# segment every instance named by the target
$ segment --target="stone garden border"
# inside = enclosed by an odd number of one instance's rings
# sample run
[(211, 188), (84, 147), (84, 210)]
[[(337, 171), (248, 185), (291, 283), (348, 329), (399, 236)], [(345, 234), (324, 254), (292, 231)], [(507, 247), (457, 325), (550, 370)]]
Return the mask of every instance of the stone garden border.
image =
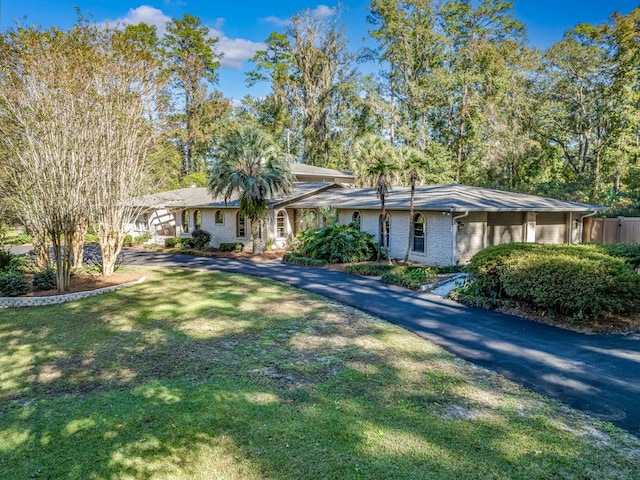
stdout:
[(143, 276), (135, 281), (110, 286), (88, 291), (77, 292), (73, 293), (38, 297), (0, 297), (0, 308), (32, 307), (58, 304), (90, 297), (109, 292), (118, 290), (139, 284), (145, 281), (147, 277)]

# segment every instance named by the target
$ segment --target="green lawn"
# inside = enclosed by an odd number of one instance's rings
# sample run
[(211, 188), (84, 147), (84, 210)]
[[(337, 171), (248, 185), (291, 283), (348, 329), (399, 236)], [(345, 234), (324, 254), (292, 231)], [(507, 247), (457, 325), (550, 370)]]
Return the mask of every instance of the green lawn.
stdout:
[(0, 311), (0, 479), (48, 478), (115, 479), (133, 478), (210, 479), (553, 479), (640, 479), (640, 442), (609, 425), (598, 422), (524, 390), (498, 376), (468, 364), (401, 329), (355, 311), (269, 281), (233, 275), (149, 269), (147, 283), (117, 292), (54, 307)]

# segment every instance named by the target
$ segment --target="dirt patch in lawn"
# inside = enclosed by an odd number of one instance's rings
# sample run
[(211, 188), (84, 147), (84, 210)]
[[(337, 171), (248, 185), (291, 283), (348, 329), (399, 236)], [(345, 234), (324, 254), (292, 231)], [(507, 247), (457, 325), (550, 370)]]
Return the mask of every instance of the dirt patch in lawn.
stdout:
[[(72, 275), (70, 281), (70, 288), (64, 293), (72, 293), (95, 290), (102, 288), (131, 282), (139, 280), (143, 276), (139, 273), (123, 272), (115, 272), (112, 276), (106, 277), (99, 275), (82, 274)], [(24, 296), (30, 297), (36, 297), (57, 295), (60, 293), (55, 289), (51, 290), (31, 291)], [(31, 283), (34, 274), (26, 274), (25, 277)]]

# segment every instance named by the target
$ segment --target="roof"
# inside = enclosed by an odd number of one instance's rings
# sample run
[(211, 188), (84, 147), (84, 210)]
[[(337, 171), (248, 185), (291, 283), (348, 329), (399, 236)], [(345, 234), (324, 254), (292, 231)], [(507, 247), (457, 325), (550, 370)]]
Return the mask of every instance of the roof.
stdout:
[[(415, 209), (426, 211), (449, 211), (453, 212), (478, 211), (532, 211), (541, 212), (564, 211), (584, 211), (605, 210), (605, 207), (530, 195), (515, 193), (457, 184), (448, 185), (418, 186), (415, 192)], [(380, 201), (374, 188), (340, 188), (323, 192), (310, 198), (294, 202), (288, 205), (293, 208), (311, 208), (321, 206), (329, 206), (346, 209), (380, 209)], [(399, 187), (392, 189), (385, 198), (386, 208), (390, 210), (410, 210), (410, 187)]]
[[(225, 203), (224, 198), (220, 197), (214, 198), (207, 187), (198, 187), (196, 188), (185, 188), (157, 193), (137, 198), (134, 202), (135, 206), (144, 208), (159, 209), (200, 208), (238, 208), (240, 203), (236, 194)], [(331, 188), (339, 187), (339, 185), (334, 183), (320, 182), (295, 182), (293, 192), (289, 195), (276, 198), (269, 201), (270, 206), (276, 207), (285, 205), (294, 201), (303, 200), (312, 195)]]
[(291, 163), (291, 171), (294, 176), (299, 177), (307, 176), (320, 177), (326, 177), (332, 179), (354, 180), (353, 174), (346, 172), (339, 171), (327, 168), (320, 167), (299, 163)]

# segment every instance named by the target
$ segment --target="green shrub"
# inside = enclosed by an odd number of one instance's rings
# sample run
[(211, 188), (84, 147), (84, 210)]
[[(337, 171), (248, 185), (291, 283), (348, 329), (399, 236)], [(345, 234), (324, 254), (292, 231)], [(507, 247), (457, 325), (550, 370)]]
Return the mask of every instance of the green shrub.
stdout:
[(2, 272), (7, 271), (13, 269), (10, 267), (12, 267), (14, 255), (10, 253), (10, 252), (6, 250), (0, 249), (0, 272)]
[(164, 241), (164, 246), (167, 248), (171, 248), (180, 247), (182, 244), (182, 239), (177, 237), (174, 237), (170, 238), (166, 238)]
[(21, 256), (15, 255), (7, 251), (0, 249), (0, 272), (15, 271), (25, 271), (29, 266), (29, 258), (25, 256)]
[(26, 294), (29, 290), (29, 285), (26, 279), (22, 273), (14, 270), (0, 273), (0, 295), (4, 296), (13, 297)]
[(403, 266), (398, 266), (381, 276), (381, 280), (386, 283), (397, 285), (415, 290), (419, 290), (425, 284), (435, 279), (437, 273), (435, 269), (429, 267), (411, 266), (407, 267)]
[(292, 243), (292, 251), (300, 256), (323, 260), (329, 263), (340, 263), (359, 262), (371, 260), (377, 257), (378, 246), (373, 236), (358, 229), (357, 225), (352, 223), (345, 225), (333, 225), (318, 229), (307, 229), (297, 235)]
[(126, 234), (123, 241), (123, 246), (128, 247), (132, 247), (133, 245), (133, 239), (132, 235), (128, 234)]
[(193, 238), (181, 238), (180, 241), (180, 245), (181, 245), (183, 249), (195, 249), (195, 242)]
[(32, 236), (26, 233), (22, 233), (15, 236), (7, 237), (4, 242), (7, 245), (17, 245), (30, 244), (32, 241)]
[(615, 244), (597, 245), (596, 249), (611, 256), (623, 258), (625, 262), (631, 264), (635, 269), (640, 268), (640, 244), (636, 243), (632, 244), (625, 244), (617, 243)]
[(346, 265), (344, 272), (351, 274), (366, 276), (380, 276), (391, 271), (391, 269), (396, 268), (392, 265), (387, 264), (369, 263), (358, 263), (356, 264)]
[(194, 248), (198, 250), (203, 250), (207, 246), (208, 246), (211, 240), (211, 235), (208, 231), (201, 229), (196, 229), (191, 233), (193, 244), (191, 248)]
[(42, 271), (35, 273), (32, 281), (32, 285), (34, 290), (51, 290), (57, 288), (57, 283), (55, 270), (49, 268)]
[(237, 242), (233, 243), (221, 243), (220, 246), (220, 251), (227, 252), (242, 252), (242, 251), (244, 247), (243, 243)]
[(624, 258), (610, 256), (597, 246), (510, 244), (487, 248), (473, 258), (467, 270), (470, 276), (470, 283), (461, 292), (463, 296), (476, 298), (475, 303), (485, 305), (501, 301), (517, 301), (539, 310), (554, 314), (560, 314), (576, 318), (595, 317), (637, 309), (637, 299), (640, 295), (640, 277)]
[(298, 256), (294, 254), (288, 253), (283, 256), (283, 263), (295, 264), (296, 265), (318, 267), (322, 267), (326, 265), (327, 261), (305, 257)]
[(93, 233), (86, 233), (84, 239), (85, 244), (91, 244), (96, 245), (94, 244), (99, 244), (99, 238), (97, 234)]
[(145, 243), (151, 240), (152, 240), (153, 237), (151, 233), (147, 231), (148, 232), (144, 232), (141, 236), (137, 237), (138, 238), (140, 239), (140, 243)]
[(487, 247), (476, 254), (467, 267), (470, 281), (473, 283), (476, 293), (482, 296), (492, 298), (500, 298), (503, 294), (502, 288), (499, 276), (500, 269), (505, 259), (515, 252), (519, 253), (529, 251), (539, 246), (538, 244), (515, 243), (505, 244)]
[(550, 251), (529, 252), (511, 256), (505, 261), (500, 273), (500, 280), (505, 293), (509, 298), (526, 302), (536, 308), (579, 318), (587, 316), (600, 316), (606, 313), (618, 313), (628, 309), (640, 293), (640, 276), (627, 264), (621, 259), (604, 254), (597, 258), (591, 255), (577, 255), (572, 252)]

